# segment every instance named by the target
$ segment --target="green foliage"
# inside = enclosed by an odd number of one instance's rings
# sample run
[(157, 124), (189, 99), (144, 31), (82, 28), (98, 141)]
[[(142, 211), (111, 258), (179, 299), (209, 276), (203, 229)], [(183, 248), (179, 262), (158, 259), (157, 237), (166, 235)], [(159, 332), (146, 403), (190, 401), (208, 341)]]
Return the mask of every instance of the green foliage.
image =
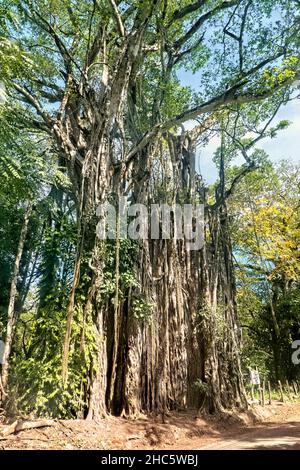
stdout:
[[(81, 304), (77, 304), (75, 311), (75, 328), (72, 333), (73, 344), (69, 360), (69, 373), (67, 386), (63, 385), (61, 375), (61, 361), (62, 353), (61, 348), (64, 332), (66, 300), (64, 291), (59, 294), (48, 295), (46, 306), (36, 314), (29, 312), (24, 312), (21, 316), (15, 344), (15, 353), (11, 368), (10, 395), (14, 400), (11, 406), (26, 414), (33, 414), (37, 416), (43, 416), (67, 418), (73, 418), (77, 416), (83, 416), (86, 406), (84, 391), (87, 385), (87, 379), (95, 349), (95, 342), (92, 327), (91, 319), (83, 319), (83, 309)], [(84, 349), (81, 348), (81, 336), (84, 327)]]
[[(129, 288), (139, 287), (139, 283), (136, 277), (135, 268), (135, 264), (137, 260), (138, 252), (138, 243), (129, 239), (119, 239), (120, 248), (119, 283), (119, 297), (121, 301), (124, 298)], [(112, 300), (115, 294), (116, 290), (116, 242), (112, 240), (106, 241), (105, 258), (105, 264), (103, 280), (101, 287), (101, 301), (105, 303), (108, 299)]]
[[(231, 201), (230, 208), (233, 218), (232, 234), (238, 259), (237, 277), (238, 281), (238, 305), (242, 324), (244, 328), (244, 352), (243, 359), (245, 367), (258, 366), (261, 371), (272, 378), (293, 378), (298, 372), (291, 360), (291, 344), (300, 335), (299, 296), (299, 276), (300, 268), (298, 250), (300, 233), (298, 204), (294, 197), (299, 187), (299, 166), (283, 162), (272, 169), (269, 164), (262, 172), (248, 175)], [(273, 308), (279, 331), (279, 337), (276, 332), (271, 308)]]
[(140, 322), (147, 323), (145, 324), (150, 323), (155, 305), (155, 303), (145, 298), (141, 297), (138, 297), (133, 299), (131, 307), (131, 312), (134, 318)]
[(208, 395), (209, 393), (209, 384), (205, 382), (204, 383), (201, 379), (197, 379), (194, 384), (194, 386), (198, 389), (201, 394)]
[(2, 82), (9, 83), (9, 80), (14, 77), (15, 78), (24, 77), (24, 75), (29, 73), (30, 69), (32, 69), (33, 63), (24, 51), (20, 47), (17, 43), (10, 40), (6, 38), (0, 38), (0, 56), (1, 78)]
[(292, 56), (283, 61), (282, 67), (275, 67), (269, 68), (264, 71), (262, 75), (262, 81), (265, 87), (272, 89), (277, 87), (289, 80), (293, 80), (294, 79), (299, 68), (299, 58)]

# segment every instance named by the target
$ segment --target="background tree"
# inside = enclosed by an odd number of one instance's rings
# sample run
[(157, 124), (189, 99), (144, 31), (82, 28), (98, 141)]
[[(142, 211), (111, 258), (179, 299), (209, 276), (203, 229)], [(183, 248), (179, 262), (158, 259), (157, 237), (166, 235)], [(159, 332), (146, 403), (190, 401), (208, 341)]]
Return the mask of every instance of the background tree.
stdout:
[(298, 371), (291, 361), (291, 344), (299, 336), (299, 317), (298, 313), (299, 297), (299, 209), (298, 198), (294, 195), (299, 193), (299, 166), (284, 161), (273, 167), (267, 162), (262, 172), (247, 176), (239, 187), (231, 201), (234, 220), (232, 233), (239, 266), (239, 301), (242, 321), (245, 333), (245, 353), (248, 364), (254, 366), (256, 361), (274, 379), (294, 379)]

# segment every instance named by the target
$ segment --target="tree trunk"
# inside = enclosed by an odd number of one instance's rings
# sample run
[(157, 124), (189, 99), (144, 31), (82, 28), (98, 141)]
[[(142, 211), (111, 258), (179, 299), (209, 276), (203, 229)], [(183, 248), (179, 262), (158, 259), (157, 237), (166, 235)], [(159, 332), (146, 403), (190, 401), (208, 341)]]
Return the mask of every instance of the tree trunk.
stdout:
[(28, 229), (28, 225), (33, 208), (33, 204), (31, 200), (27, 206), (20, 234), (14, 266), (11, 284), (9, 301), (7, 313), (7, 322), (5, 344), (4, 348), (1, 374), (2, 388), (5, 391), (7, 387), (8, 378), (9, 360), (13, 341), (13, 337), (15, 320), (15, 305), (17, 294), (17, 285), (18, 277), (20, 269), (20, 264), (22, 256)]

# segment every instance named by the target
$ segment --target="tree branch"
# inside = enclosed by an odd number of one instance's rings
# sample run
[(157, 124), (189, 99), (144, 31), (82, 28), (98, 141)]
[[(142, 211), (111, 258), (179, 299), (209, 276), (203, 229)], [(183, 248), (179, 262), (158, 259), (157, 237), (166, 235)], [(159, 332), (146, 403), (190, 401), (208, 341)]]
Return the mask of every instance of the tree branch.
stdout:
[(111, 5), (115, 20), (117, 24), (118, 30), (121, 37), (125, 37), (125, 31), (121, 16), (119, 12), (118, 8), (114, 0), (109, 0), (110, 5)]
[(173, 15), (172, 19), (170, 21), (168, 26), (169, 26), (176, 21), (183, 18), (189, 14), (199, 9), (207, 3), (207, 0), (199, 0), (194, 3), (189, 5), (187, 5), (180, 10), (176, 10)]
[(26, 89), (16, 83), (13, 83), (14, 88), (25, 98), (26, 102), (34, 107), (39, 115), (43, 118), (44, 122), (50, 127), (52, 126), (53, 122), (51, 118), (48, 113), (45, 112), (36, 97), (35, 97)]
[(183, 57), (192, 52), (201, 44), (204, 38), (204, 34), (202, 34), (200, 38), (192, 46), (185, 50), (181, 52), (176, 56), (174, 61), (174, 65), (178, 63), (179, 61), (183, 59)]
[[(271, 96), (285, 86), (293, 85), (293, 83), (300, 79), (300, 72), (292, 79), (288, 79), (283, 83), (272, 89), (257, 94), (249, 92), (242, 94), (235, 93), (246, 83), (244, 82), (234, 86), (222, 94), (217, 96), (206, 102), (186, 111), (163, 123), (159, 123), (146, 133), (138, 144), (127, 154), (126, 163), (128, 164), (136, 154), (144, 148), (156, 135), (179, 125), (189, 120), (192, 120), (203, 114), (214, 112), (222, 107), (232, 104), (244, 104), (262, 101), (263, 100)], [(257, 67), (254, 68), (256, 71)]]
[(239, 0), (233, 0), (229, 1), (226, 1), (222, 3), (218, 6), (212, 10), (202, 15), (192, 26), (185, 34), (174, 43), (174, 48), (179, 49), (184, 44), (200, 29), (203, 24), (216, 14), (221, 11), (237, 4)]
[(73, 58), (69, 51), (51, 24), (47, 21), (45, 19), (36, 9), (31, 9), (32, 12), (36, 17), (30, 15), (30, 12), (23, 7), (25, 13), (32, 22), (39, 26), (52, 37), (63, 60), (67, 74), (71, 74), (71, 64), (73, 63), (78, 70), (82, 72), (80, 68)]

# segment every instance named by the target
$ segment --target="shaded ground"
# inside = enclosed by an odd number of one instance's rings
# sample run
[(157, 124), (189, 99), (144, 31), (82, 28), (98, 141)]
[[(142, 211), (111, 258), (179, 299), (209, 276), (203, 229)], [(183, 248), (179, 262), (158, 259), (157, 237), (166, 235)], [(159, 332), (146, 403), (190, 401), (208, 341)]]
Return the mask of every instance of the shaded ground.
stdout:
[(81, 420), (72, 420), (58, 421), (51, 427), (22, 431), (10, 436), (5, 440), (0, 440), (0, 449), (139, 449), (263, 449), (300, 449), (300, 403), (286, 404), (275, 403), (264, 408), (257, 406), (246, 413), (228, 413), (218, 417), (198, 417), (196, 410), (185, 412), (175, 413), (167, 417), (164, 425), (160, 417), (150, 417), (142, 416), (135, 420), (110, 417), (98, 423)]

